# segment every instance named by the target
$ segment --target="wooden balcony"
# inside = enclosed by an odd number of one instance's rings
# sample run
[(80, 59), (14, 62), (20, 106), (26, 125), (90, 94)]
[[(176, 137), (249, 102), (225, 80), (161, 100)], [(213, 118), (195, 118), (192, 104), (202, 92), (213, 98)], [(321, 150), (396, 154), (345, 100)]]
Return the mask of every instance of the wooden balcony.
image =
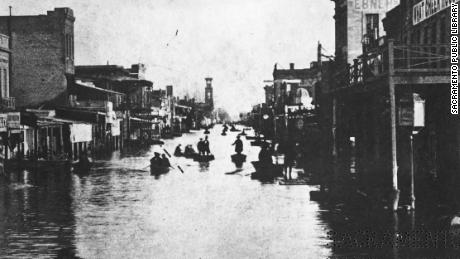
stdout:
[(450, 83), (450, 47), (448, 44), (426, 45), (412, 45), (394, 44), (393, 41), (381, 38), (378, 46), (354, 60), (353, 64), (336, 74), (336, 81), (338, 84), (338, 88), (357, 87), (366, 83), (392, 76), (394, 80), (395, 84), (429, 84)]

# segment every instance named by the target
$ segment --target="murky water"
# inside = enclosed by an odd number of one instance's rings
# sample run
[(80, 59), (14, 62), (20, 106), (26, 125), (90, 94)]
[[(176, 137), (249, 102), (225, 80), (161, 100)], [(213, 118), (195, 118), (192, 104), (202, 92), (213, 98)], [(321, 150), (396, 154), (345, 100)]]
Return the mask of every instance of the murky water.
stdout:
[[(352, 205), (319, 203), (310, 201), (309, 192), (318, 188), (311, 186), (285, 186), (275, 183), (263, 183), (251, 179), (250, 175), (254, 170), (249, 162), (257, 159), (259, 148), (253, 147), (243, 138), (248, 161), (238, 170), (229, 157), (234, 152), (231, 144), (235, 139), (237, 133), (230, 133), (227, 137), (220, 136), (221, 127), (217, 125), (210, 135), (211, 149), (217, 160), (202, 164), (183, 158), (171, 158), (173, 166), (180, 165), (185, 171), (173, 170), (159, 177), (151, 176), (148, 168), (149, 160), (157, 147), (112, 154), (111, 158), (96, 161), (90, 175), (81, 177), (65, 172), (59, 172), (27, 176), (25, 184), (10, 183), (0, 180), (0, 258), (254, 258), (460, 258), (460, 233), (445, 228), (449, 219), (440, 217), (443, 208), (424, 210), (421, 206), (416, 213), (400, 212), (396, 214), (381, 209), (373, 210), (373, 204), (357, 203)], [(202, 132), (195, 132), (173, 140), (167, 140), (164, 147), (171, 154), (177, 144), (195, 144), (203, 136)]]
[[(276, 183), (266, 184), (250, 179), (249, 174), (255, 171), (249, 161), (256, 160), (259, 148), (253, 147), (243, 138), (248, 159), (241, 170), (237, 170), (229, 158), (233, 151), (231, 144), (235, 139), (236, 133), (231, 133), (225, 137), (220, 136), (221, 127), (217, 125), (210, 135), (211, 149), (217, 160), (202, 164), (183, 158), (171, 158), (172, 165), (180, 164), (185, 173), (174, 170), (158, 178), (151, 176), (148, 170), (144, 170), (153, 154), (153, 149), (133, 152), (123, 155), (116, 153), (108, 161), (97, 161), (96, 166), (88, 176), (79, 177), (71, 174), (48, 174), (26, 185), (8, 184), (2, 182), (0, 189), (0, 257), (51, 257), (73, 254), (82, 258), (325, 258), (331, 256), (329, 227), (322, 219), (319, 204), (309, 201), (309, 191), (314, 187), (302, 186), (283, 186)], [(171, 154), (177, 143), (195, 145), (202, 132), (195, 132), (173, 140), (167, 140), (164, 146)]]

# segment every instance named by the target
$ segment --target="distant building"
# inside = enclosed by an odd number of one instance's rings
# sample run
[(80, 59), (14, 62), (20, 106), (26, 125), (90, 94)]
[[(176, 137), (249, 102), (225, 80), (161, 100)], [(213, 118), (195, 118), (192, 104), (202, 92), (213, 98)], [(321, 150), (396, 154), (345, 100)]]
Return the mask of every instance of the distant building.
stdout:
[(9, 48), (9, 37), (5, 35), (0, 34), (0, 98), (0, 108), (13, 109), (15, 108), (14, 102), (14, 98), (10, 98), (10, 72), (11, 74), (10, 65), (10, 58), (11, 52)]
[[(315, 97), (315, 84), (319, 81), (321, 74), (316, 62), (312, 62), (310, 68), (302, 69), (295, 69), (294, 63), (290, 63), (289, 69), (279, 69), (275, 63), (273, 74), (274, 87), (273, 92), (275, 105), (279, 108), (284, 110), (284, 105), (301, 105), (307, 108), (312, 108)], [(303, 103), (298, 101), (299, 94), (310, 99), (308, 100), (304, 99)]]
[(212, 80), (214, 79), (207, 77), (209, 78), (205, 78), (206, 82), (205, 95), (205, 104), (208, 105), (210, 110), (212, 111), (214, 107), (213, 93)]
[(52, 11), (48, 11), (46, 15), (24, 16), (0, 16), (0, 32), (10, 36), (12, 56), (11, 68), (11, 81), (12, 85), (10, 95), (16, 98), (16, 105), (20, 107), (27, 106), (36, 106), (48, 102), (59, 105), (60, 104), (68, 104), (67, 87), (73, 80), (74, 68), (74, 18), (72, 9), (68, 8), (56, 8)]

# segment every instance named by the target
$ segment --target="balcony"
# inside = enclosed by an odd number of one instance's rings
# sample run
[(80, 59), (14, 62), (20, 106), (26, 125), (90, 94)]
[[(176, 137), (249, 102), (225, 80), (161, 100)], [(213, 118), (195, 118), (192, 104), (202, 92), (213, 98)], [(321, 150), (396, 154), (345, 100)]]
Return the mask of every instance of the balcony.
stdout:
[(13, 97), (1, 97), (0, 100), (1, 109), (6, 110), (15, 110), (15, 98)]
[(449, 59), (450, 53), (450, 46), (446, 44), (426, 45), (412, 45), (396, 44), (381, 37), (378, 45), (362, 55), (344, 70), (336, 74), (336, 80), (339, 84), (339, 88), (351, 86), (351, 87), (361, 85), (367, 82), (391, 75), (396, 79), (396, 83), (406, 84), (410, 82), (414, 84), (421, 83), (425, 84), (446, 83), (450, 72), (450, 66)]

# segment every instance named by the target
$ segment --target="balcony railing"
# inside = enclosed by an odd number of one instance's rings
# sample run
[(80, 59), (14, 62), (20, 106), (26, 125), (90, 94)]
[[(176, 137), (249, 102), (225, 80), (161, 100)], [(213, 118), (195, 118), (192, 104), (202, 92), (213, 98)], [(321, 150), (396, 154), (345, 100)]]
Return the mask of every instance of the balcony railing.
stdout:
[(10, 110), (14, 110), (15, 108), (15, 98), (13, 97), (1, 97), (0, 102), (2, 108)]
[(361, 84), (366, 81), (390, 73), (397, 75), (402, 75), (405, 73), (439, 74), (445, 74), (449, 72), (450, 48), (448, 44), (426, 45), (410, 45), (396, 44), (383, 38), (379, 40), (379, 46), (373, 49), (354, 60), (353, 64), (348, 66), (345, 70), (339, 71), (336, 75), (336, 81), (340, 87), (347, 86), (351, 86)]

